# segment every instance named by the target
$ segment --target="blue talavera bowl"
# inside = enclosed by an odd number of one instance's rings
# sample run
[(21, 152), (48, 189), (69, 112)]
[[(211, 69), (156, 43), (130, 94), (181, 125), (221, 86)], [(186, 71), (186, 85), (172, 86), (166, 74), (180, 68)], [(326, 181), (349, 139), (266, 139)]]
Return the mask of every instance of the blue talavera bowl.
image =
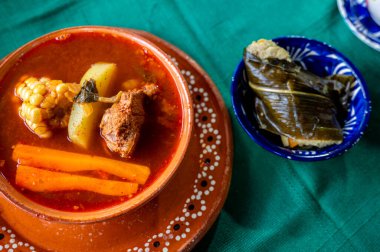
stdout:
[(288, 36), (274, 39), (272, 40), (285, 49), (290, 53), (293, 61), (297, 63), (305, 69), (315, 74), (323, 77), (335, 74), (352, 75), (356, 78), (356, 82), (351, 86), (350, 93), (350, 101), (348, 115), (344, 122), (343, 135), (344, 133), (344, 139), (342, 143), (338, 145), (334, 145), (319, 149), (317, 148), (305, 150), (283, 147), (281, 142), (280, 137), (263, 130), (259, 129), (255, 116), (254, 101), (254, 94), (248, 84), (244, 62), (243, 59), (238, 65), (232, 78), (231, 94), (234, 112), (239, 122), (248, 135), (258, 144), (265, 149), (284, 158), (303, 161), (312, 161), (325, 160), (342, 154), (358, 142), (368, 124), (369, 116), (371, 105), (366, 84), (362, 76), (356, 67), (343, 55), (335, 49), (325, 43), (314, 40), (296, 36)]
[(376, 50), (380, 51), (380, 28), (371, 17), (367, 7), (367, 2), (364, 0), (337, 0), (338, 8), (344, 20), (353, 33), (361, 40), (369, 46)]

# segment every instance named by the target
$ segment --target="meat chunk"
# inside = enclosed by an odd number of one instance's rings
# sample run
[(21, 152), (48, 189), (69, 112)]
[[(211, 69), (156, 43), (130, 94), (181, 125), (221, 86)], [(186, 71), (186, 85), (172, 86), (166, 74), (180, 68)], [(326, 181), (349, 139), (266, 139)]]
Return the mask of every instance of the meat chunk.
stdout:
[(108, 147), (111, 151), (119, 153), (121, 157), (130, 157), (132, 154), (137, 144), (140, 134), (141, 128), (145, 120), (144, 101), (145, 97), (150, 96), (156, 93), (158, 89), (156, 85), (152, 84), (144, 85), (143, 89), (127, 91), (122, 93), (120, 101), (105, 111), (100, 125), (101, 133), (106, 142)]

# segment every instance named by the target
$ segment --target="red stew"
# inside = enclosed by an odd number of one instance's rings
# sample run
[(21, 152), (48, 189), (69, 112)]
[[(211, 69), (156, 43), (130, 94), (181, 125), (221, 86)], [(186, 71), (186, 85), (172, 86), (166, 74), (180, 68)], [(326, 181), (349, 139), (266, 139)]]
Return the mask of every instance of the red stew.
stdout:
[[(68, 211), (89, 211), (101, 209), (128, 200), (128, 197), (115, 197), (102, 195), (90, 192), (78, 191), (50, 192), (39, 193), (26, 190), (15, 185), (15, 174), (17, 165), (11, 158), (13, 145), (20, 143), (106, 157), (121, 160), (118, 154), (112, 153), (108, 150), (103, 139), (97, 134), (90, 149), (84, 150), (71, 143), (67, 138), (67, 129), (57, 130), (50, 139), (41, 139), (27, 128), (18, 114), (18, 108), (22, 103), (14, 94), (15, 86), (21, 76), (27, 75), (39, 78), (44, 76), (62, 81), (79, 83), (83, 74), (96, 62), (105, 62), (116, 63), (118, 68), (116, 80), (117, 85), (113, 95), (121, 89), (121, 83), (130, 79), (138, 79), (144, 81), (156, 83), (159, 87), (159, 92), (157, 98), (147, 102), (145, 106), (147, 117), (141, 132), (141, 136), (133, 156), (128, 161), (148, 165), (152, 172), (147, 182), (139, 191), (153, 182), (170, 161), (178, 143), (181, 127), (181, 111), (180, 98), (174, 82), (167, 71), (160, 65), (155, 57), (139, 45), (124, 38), (116, 38), (110, 35), (102, 35), (94, 33), (71, 34), (63, 40), (51, 40), (31, 50), (11, 69), (0, 83), (0, 160), (5, 160), (5, 165), (1, 169), (2, 174), (23, 194), (34, 201), (51, 208)], [(175, 108), (175, 114), (171, 116), (170, 121), (175, 123), (170, 128), (159, 122), (164, 115), (159, 108), (163, 100)]]

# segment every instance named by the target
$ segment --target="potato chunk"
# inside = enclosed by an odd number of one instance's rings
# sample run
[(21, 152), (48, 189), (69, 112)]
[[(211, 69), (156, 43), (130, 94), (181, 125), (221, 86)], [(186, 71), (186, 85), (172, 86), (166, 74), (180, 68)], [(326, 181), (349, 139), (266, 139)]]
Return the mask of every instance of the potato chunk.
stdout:
[[(87, 103), (84, 104), (74, 103), (71, 112), (68, 128), (69, 139), (75, 144), (87, 149), (90, 144), (96, 129), (99, 124), (101, 116), (105, 108), (105, 105), (99, 102)], [(82, 86), (87, 81), (91, 79), (95, 81), (98, 92), (100, 96), (109, 96), (113, 86), (117, 68), (116, 64), (110, 63), (96, 63), (85, 73), (80, 82)]]

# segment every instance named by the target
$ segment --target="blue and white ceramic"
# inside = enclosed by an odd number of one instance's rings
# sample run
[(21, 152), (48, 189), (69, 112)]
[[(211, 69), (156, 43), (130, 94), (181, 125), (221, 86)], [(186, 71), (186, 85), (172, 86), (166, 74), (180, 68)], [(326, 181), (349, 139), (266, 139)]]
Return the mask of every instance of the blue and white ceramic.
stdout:
[(368, 9), (368, 10), (372, 18), (375, 22), (376, 23), (380, 26), (380, 1), (376, 0), (368, 0), (366, 1)]
[(241, 125), (251, 138), (263, 148), (278, 155), (288, 159), (307, 161), (313, 161), (329, 159), (342, 154), (358, 142), (368, 124), (370, 109), (370, 101), (367, 88), (364, 79), (356, 67), (342, 54), (327, 44), (315, 40), (294, 36), (273, 39), (278, 45), (286, 49), (290, 54), (293, 60), (302, 66), (303, 68), (320, 76), (327, 76), (335, 74), (353, 75), (358, 80), (351, 86), (350, 93), (349, 113), (343, 125), (344, 139), (341, 144), (329, 146), (321, 149), (299, 150), (283, 147), (280, 140), (280, 137), (259, 129), (254, 113), (253, 91), (249, 87), (246, 77), (245, 68), (243, 60), (240, 62), (235, 71), (232, 80), (231, 92), (234, 111)]
[(380, 26), (376, 24), (370, 15), (368, 10), (366, 0), (337, 0), (338, 7), (341, 14), (347, 24), (354, 34), (365, 43), (376, 50), (380, 51)]

